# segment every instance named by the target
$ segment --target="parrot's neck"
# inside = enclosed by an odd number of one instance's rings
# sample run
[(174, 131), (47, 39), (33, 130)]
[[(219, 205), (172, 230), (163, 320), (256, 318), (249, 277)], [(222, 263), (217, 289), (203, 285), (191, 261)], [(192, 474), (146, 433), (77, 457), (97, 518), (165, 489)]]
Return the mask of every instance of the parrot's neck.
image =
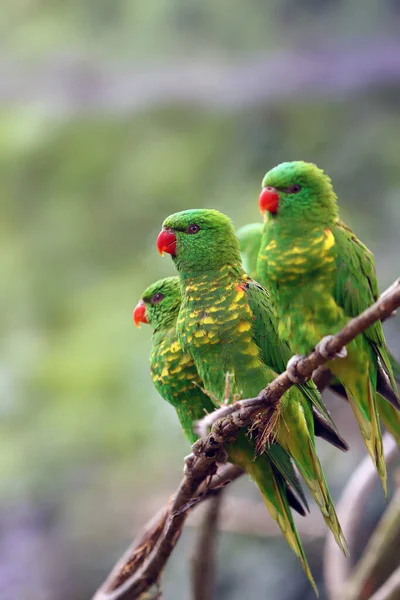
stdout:
[(265, 277), (267, 287), (274, 286), (293, 288), (299, 285), (313, 283), (317, 277), (319, 283), (323, 282), (327, 285), (333, 284), (334, 276), (336, 252), (334, 236), (330, 228), (317, 227), (300, 230), (290, 230), (290, 236), (283, 226), (276, 220), (266, 222), (259, 257), (259, 268)]
[(220, 289), (228, 287), (234, 281), (244, 276), (245, 273), (240, 263), (235, 263), (233, 264), (223, 264), (219, 269), (211, 270), (193, 270), (182, 273), (180, 273), (180, 279), (183, 290), (195, 289), (201, 292), (209, 291), (210, 287), (210, 282), (212, 282), (212, 288), (218, 288)]

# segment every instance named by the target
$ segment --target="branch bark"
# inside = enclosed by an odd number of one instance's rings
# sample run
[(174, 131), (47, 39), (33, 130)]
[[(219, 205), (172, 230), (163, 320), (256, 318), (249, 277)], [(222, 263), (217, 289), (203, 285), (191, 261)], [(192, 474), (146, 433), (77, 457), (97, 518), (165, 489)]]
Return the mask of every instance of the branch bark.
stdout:
[(371, 600), (398, 600), (400, 596), (400, 566), (391, 576), (379, 590), (369, 599)]
[(216, 545), (218, 530), (218, 524), (223, 494), (222, 489), (217, 492), (215, 496), (208, 500), (208, 505), (199, 530), (198, 538), (192, 558), (192, 594), (193, 600), (211, 600), (213, 596), (215, 585)]
[[(261, 412), (276, 407), (281, 397), (293, 384), (286, 370), (272, 382), (255, 398), (242, 400), (230, 406), (224, 406), (202, 420), (200, 426), (202, 432), (207, 431), (210, 426), (212, 431), (193, 445), (193, 454), (186, 466), (185, 475), (171, 502), (151, 524), (150, 530), (145, 531), (122, 558), (96, 594), (93, 600), (134, 600), (158, 580), (167, 561), (176, 544), (182, 530), (188, 510), (199, 496), (199, 487), (203, 485), (203, 493), (207, 493), (207, 480), (215, 481), (216, 465), (223, 451), (223, 443), (235, 437), (241, 428), (248, 427)], [(341, 331), (334, 335), (326, 346), (327, 352), (331, 355), (338, 353), (344, 346), (378, 320), (387, 317), (400, 306), (400, 279), (377, 302), (357, 317), (349, 321)], [(317, 349), (296, 363), (298, 376), (304, 381), (312, 377), (312, 372), (327, 361)]]
[(391, 574), (399, 565), (399, 561), (398, 550), (400, 546), (400, 492), (398, 489), (388, 508), (384, 513), (367, 546), (349, 582), (346, 587), (345, 600), (366, 600), (387, 581)]
[[(347, 484), (337, 505), (337, 514), (351, 552), (361, 526), (361, 519), (364, 506), (370, 496), (372, 490), (379, 480), (378, 476), (369, 456), (366, 456), (355, 471)], [(347, 583), (351, 573), (351, 564), (337, 548), (333, 537), (328, 533), (324, 554), (324, 572), (325, 582), (329, 597), (333, 600), (343, 600)], [(386, 463), (390, 464), (398, 454), (397, 444), (389, 433), (384, 433), (383, 440)]]

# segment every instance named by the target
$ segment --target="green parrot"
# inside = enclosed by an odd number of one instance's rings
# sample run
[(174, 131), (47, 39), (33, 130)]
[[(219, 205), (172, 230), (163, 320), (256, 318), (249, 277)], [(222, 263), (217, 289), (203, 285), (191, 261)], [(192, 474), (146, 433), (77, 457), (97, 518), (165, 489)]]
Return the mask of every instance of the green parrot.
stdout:
[[(242, 260), (245, 270), (249, 275), (263, 284), (268, 285), (262, 274), (258, 275), (257, 270), (257, 263), (264, 227), (263, 223), (252, 223), (242, 227), (237, 230), (237, 236), (239, 240)], [(386, 428), (393, 436), (400, 448), (400, 412), (380, 395), (377, 395), (377, 405), (380, 418)], [(396, 380), (400, 379), (400, 366), (392, 354), (389, 351), (389, 359)], [(330, 384), (331, 389), (347, 399), (345, 389), (336, 378)], [(352, 318), (357, 314), (351, 314)], [(380, 380), (384, 383), (384, 377)], [(377, 281), (375, 275), (373, 280)], [(380, 385), (378, 381), (378, 391)]]
[[(171, 254), (179, 274), (182, 293), (182, 302), (177, 324), (178, 338), (184, 349), (192, 358), (206, 390), (221, 401), (224, 392), (226, 374), (230, 373), (232, 399), (254, 397), (284, 369), (292, 354), (288, 345), (279, 341), (277, 323), (270, 305), (268, 293), (245, 273), (240, 262), (239, 244), (229, 218), (215, 210), (196, 209), (176, 213), (165, 220), (157, 241), (159, 252)], [(340, 547), (347, 554), (347, 547), (315, 448), (312, 402), (316, 404), (334, 429), (331, 420), (314, 385), (309, 383), (289, 389), (283, 396), (277, 407), (271, 410), (269, 423), (260, 438), (275, 441), (293, 458)]]
[[(189, 354), (183, 351), (176, 333), (176, 324), (181, 303), (180, 285), (178, 277), (169, 277), (154, 283), (145, 290), (133, 314), (134, 324), (147, 323), (153, 328), (153, 336), (150, 363), (152, 380), (159, 394), (175, 408), (183, 430), (190, 442), (194, 443), (197, 437), (193, 430), (193, 422), (215, 409), (217, 405), (203, 390), (203, 383)], [(288, 543), (298, 557), (308, 578), (317, 593), (316, 587), (290, 510), (290, 506), (304, 516), (305, 512), (298, 496), (308, 509), (307, 503), (289, 457), (285, 451), (276, 444), (272, 444), (267, 451), (255, 460), (255, 444), (242, 432), (236, 440), (225, 447), (228, 457), (231, 462), (243, 468), (255, 482), (271, 515), (280, 527)]]
[[(328, 176), (313, 164), (297, 161), (281, 164), (267, 173), (263, 180), (259, 204), (261, 211), (266, 215), (257, 271), (262, 281), (269, 288), (279, 319), (279, 333), (284, 339), (289, 340), (292, 348), (302, 354), (307, 354), (325, 337), (319, 348), (323, 354), (330, 335), (340, 330), (350, 318), (359, 314), (377, 299), (378, 291), (373, 256), (348, 227), (339, 219), (337, 199)], [(397, 390), (381, 325), (378, 321), (343, 349), (341, 360), (330, 360), (325, 364), (344, 386), (368, 451), (376, 467), (386, 495), (386, 473), (377, 403), (377, 391), (398, 408)], [(395, 408), (381, 404), (381, 415), (390, 423), (392, 418), (398, 419)]]

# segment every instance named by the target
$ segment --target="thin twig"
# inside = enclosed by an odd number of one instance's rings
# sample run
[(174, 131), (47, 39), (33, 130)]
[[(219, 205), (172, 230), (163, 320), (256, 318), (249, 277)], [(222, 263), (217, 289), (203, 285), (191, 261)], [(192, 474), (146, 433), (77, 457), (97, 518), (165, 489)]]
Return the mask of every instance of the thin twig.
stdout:
[(192, 558), (192, 594), (193, 600), (212, 600), (215, 584), (216, 548), (216, 544), (218, 529), (218, 523), (223, 495), (223, 491), (221, 488), (215, 495), (207, 501), (206, 511), (199, 529), (198, 538)]
[[(144, 539), (145, 550), (138, 556), (136, 542), (119, 562), (95, 596), (95, 600), (134, 600), (159, 579), (162, 571), (178, 539), (185, 521), (187, 511), (193, 504), (193, 498), (197, 497), (199, 486), (216, 473), (216, 463), (220, 459), (224, 443), (234, 438), (241, 428), (248, 427), (262, 411), (276, 407), (281, 397), (293, 384), (286, 370), (272, 382), (255, 398), (240, 401), (231, 406), (222, 407), (202, 420), (202, 429), (211, 427), (211, 431), (207, 437), (196, 442), (193, 447), (193, 457), (186, 469), (185, 475), (167, 510), (161, 531)], [(400, 281), (392, 286), (391, 292), (384, 295), (373, 305), (356, 318), (349, 321), (341, 331), (332, 337), (326, 347), (327, 352), (331, 355), (338, 353), (342, 348), (376, 321), (390, 315), (396, 308), (400, 307)], [(305, 381), (311, 377), (314, 370), (327, 361), (319, 351), (315, 350), (297, 363), (297, 373), (301, 380)], [(132, 548), (137, 551), (132, 561)]]
[(351, 578), (346, 587), (345, 600), (366, 600), (388, 579), (391, 574), (399, 565), (399, 559), (398, 550), (400, 546), (400, 492), (398, 489), (395, 495), (389, 506), (383, 515), (378, 525), (373, 533), (361, 558)]
[[(379, 480), (376, 470), (369, 456), (366, 456), (358, 466), (354, 472), (345, 488), (337, 505), (336, 511), (350, 549), (354, 548), (354, 544), (361, 526), (361, 520), (364, 506), (370, 497), (371, 491)], [(350, 577), (351, 569), (351, 562), (345, 558), (337, 547), (333, 537), (328, 532), (324, 554), (324, 571), (325, 583), (329, 597), (333, 600), (343, 600), (345, 586)], [(397, 445), (390, 433), (385, 433), (383, 438), (384, 451), (387, 465), (391, 463), (397, 455)]]

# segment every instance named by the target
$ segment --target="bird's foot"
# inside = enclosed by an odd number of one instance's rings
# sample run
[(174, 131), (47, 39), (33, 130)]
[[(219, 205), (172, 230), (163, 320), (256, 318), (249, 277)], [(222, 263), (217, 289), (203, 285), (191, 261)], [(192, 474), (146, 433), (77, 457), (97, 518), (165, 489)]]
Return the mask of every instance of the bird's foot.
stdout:
[(299, 384), (304, 382), (304, 377), (299, 373), (298, 368), (298, 364), (304, 357), (301, 355), (294, 355), (288, 362), (286, 367), (287, 373), (291, 382), (295, 384)]
[(341, 348), (338, 352), (333, 353), (329, 351), (327, 347), (334, 337), (335, 336), (329, 335), (323, 338), (318, 344), (315, 349), (323, 358), (329, 360), (333, 360), (337, 358), (345, 358), (347, 355), (347, 351), (345, 346)]

